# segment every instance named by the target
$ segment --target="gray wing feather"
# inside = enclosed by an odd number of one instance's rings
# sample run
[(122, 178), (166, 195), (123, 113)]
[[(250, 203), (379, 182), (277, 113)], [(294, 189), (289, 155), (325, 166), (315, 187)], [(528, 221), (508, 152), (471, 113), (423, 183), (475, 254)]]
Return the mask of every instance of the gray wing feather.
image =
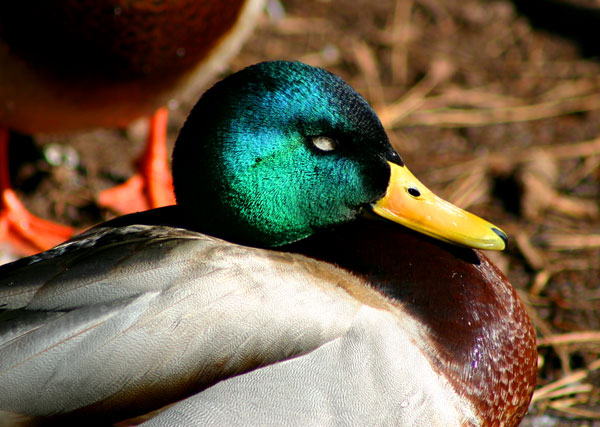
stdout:
[(172, 229), (147, 229), (137, 226), (120, 241), (109, 234), (103, 237), (114, 239), (108, 244), (87, 246), (85, 242), (56, 249), (58, 263), (50, 255), (26, 265), (26, 275), (15, 268), (0, 281), (0, 302), (6, 309), (0, 319), (0, 410), (35, 415), (44, 415), (67, 412), (100, 402), (106, 408), (123, 407), (134, 401), (137, 394), (156, 395), (160, 400), (171, 394), (177, 399), (183, 383), (188, 389), (200, 389), (223, 379), (273, 362), (305, 353), (333, 339), (345, 330), (358, 304), (340, 289), (315, 286), (319, 269), (301, 271), (306, 259), (233, 245), (201, 234)]
[(408, 338), (397, 333), (396, 322), (392, 315), (369, 307), (363, 307), (356, 314), (346, 333), (304, 355), (267, 366), (226, 380), (167, 409), (142, 425), (147, 427), (192, 425), (213, 426), (407, 426), (448, 426), (457, 425), (458, 414), (448, 401), (443, 389), (428, 386), (438, 383), (438, 378), (411, 344)]

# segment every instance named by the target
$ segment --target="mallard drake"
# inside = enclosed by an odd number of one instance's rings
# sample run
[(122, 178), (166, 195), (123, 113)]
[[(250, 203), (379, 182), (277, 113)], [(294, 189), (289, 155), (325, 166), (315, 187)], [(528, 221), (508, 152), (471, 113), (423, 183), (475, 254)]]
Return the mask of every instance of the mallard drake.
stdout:
[(174, 200), (165, 144), (167, 113), (163, 106), (184, 88), (201, 87), (208, 83), (237, 51), (250, 32), (263, 4), (263, 0), (180, 0), (164, 1), (142, 0), (113, 0), (85, 2), (70, 0), (51, 0), (43, 2), (13, 1), (3, 4), (0, 20), (0, 241), (7, 240), (21, 252), (29, 254), (50, 248), (72, 236), (73, 228), (42, 221), (26, 211), (11, 188), (8, 172), (8, 129), (30, 134), (46, 132), (61, 132), (98, 127), (124, 127), (135, 119), (152, 114), (148, 144), (139, 162), (139, 173), (123, 185), (99, 194), (99, 203), (122, 213), (126, 213), (172, 204)]
[(322, 69), (295, 62), (268, 62), (254, 65), (224, 79), (203, 95), (186, 121), (175, 144), (172, 163), (177, 205), (120, 217), (93, 228), (55, 248), (0, 268), (0, 304), (4, 309), (0, 324), (0, 410), (7, 419), (112, 423), (144, 415), (148, 425), (517, 425), (525, 414), (534, 388), (537, 361), (534, 330), (515, 291), (498, 269), (477, 249), (504, 250), (508, 238), (499, 228), (436, 197), (408, 171), (369, 104), (342, 79)]

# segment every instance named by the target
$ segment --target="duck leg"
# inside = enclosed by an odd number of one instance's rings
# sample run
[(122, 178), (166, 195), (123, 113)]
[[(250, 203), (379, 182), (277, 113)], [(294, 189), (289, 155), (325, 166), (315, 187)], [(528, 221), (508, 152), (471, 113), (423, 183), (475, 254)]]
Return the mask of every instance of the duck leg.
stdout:
[(175, 204), (175, 199), (173, 191), (172, 179), (168, 164), (168, 155), (166, 145), (166, 133), (168, 114), (167, 108), (159, 108), (150, 119), (149, 135), (145, 150), (138, 162), (138, 172), (123, 184), (101, 192), (98, 197), (98, 202), (101, 206), (109, 208), (121, 214), (139, 211)]
[(10, 180), (8, 152), (9, 133), (8, 129), (0, 127), (0, 242), (6, 242), (20, 254), (29, 255), (48, 249), (70, 238), (74, 232), (73, 228), (39, 218), (30, 213), (18, 199), (16, 193), (12, 188)]

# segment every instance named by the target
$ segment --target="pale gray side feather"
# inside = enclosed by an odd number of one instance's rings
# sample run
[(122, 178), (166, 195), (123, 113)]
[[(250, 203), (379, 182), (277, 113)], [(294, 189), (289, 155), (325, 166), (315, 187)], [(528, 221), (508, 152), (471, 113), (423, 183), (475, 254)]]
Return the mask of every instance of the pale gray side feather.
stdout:
[[(129, 240), (112, 244), (108, 260), (104, 249), (86, 248), (84, 257), (79, 249), (62, 254), (60, 272), (48, 266), (52, 259), (41, 260), (28, 266), (26, 280), (15, 279), (19, 271), (0, 282), (0, 303), (16, 309), (5, 311), (0, 328), (0, 410), (36, 415), (68, 412), (102, 400), (107, 407), (118, 405), (120, 400), (151, 387), (165, 387), (191, 382), (200, 387), (249, 369), (308, 352), (344, 333), (358, 304), (340, 288), (315, 286), (317, 272), (304, 268), (306, 259), (237, 246), (200, 234), (170, 229), (160, 238), (154, 228), (145, 240), (133, 232)], [(144, 245), (143, 256), (135, 250), (138, 245)], [(78, 261), (69, 266), (68, 258)]]
[(143, 425), (148, 426), (258, 426), (437, 426), (476, 425), (475, 415), (459, 414), (456, 408), (459, 403), (451, 387), (444, 383), (427, 363), (420, 352), (406, 335), (398, 332), (398, 322), (391, 313), (364, 306), (353, 316), (352, 327), (338, 338), (323, 345), (310, 353), (228, 379), (167, 409)]
[(0, 413), (42, 416), (65, 413), (100, 403), (99, 411), (110, 411), (135, 404), (139, 397), (175, 393), (182, 384), (192, 384), (197, 393), (156, 416), (149, 425), (455, 425), (475, 421), (470, 408), (464, 408), (452, 388), (433, 370), (416, 344), (420, 326), (399, 307), (377, 308), (349, 294), (351, 286), (375, 293), (356, 277), (333, 266), (301, 256), (243, 247), (190, 231), (167, 227), (137, 225), (111, 230), (96, 229), (41, 256), (11, 267), (0, 281), (0, 303), (6, 309), (0, 317)]

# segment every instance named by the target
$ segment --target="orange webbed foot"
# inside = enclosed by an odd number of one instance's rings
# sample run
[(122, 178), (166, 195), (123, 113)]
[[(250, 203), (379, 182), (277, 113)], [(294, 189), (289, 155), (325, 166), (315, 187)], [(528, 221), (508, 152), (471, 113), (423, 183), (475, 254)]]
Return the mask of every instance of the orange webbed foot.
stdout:
[(166, 108), (161, 108), (154, 113), (150, 120), (150, 126), (148, 139), (144, 153), (138, 161), (138, 172), (123, 184), (101, 192), (98, 197), (98, 201), (101, 206), (109, 208), (121, 214), (130, 213), (175, 204), (175, 197), (173, 191), (172, 179), (168, 164), (168, 155), (166, 145), (166, 135), (168, 112)]
[(75, 233), (73, 228), (39, 218), (29, 212), (19, 200), (10, 183), (8, 152), (9, 133), (7, 129), (0, 127), (0, 242), (7, 242), (18, 254), (28, 255), (48, 249), (70, 238)]

